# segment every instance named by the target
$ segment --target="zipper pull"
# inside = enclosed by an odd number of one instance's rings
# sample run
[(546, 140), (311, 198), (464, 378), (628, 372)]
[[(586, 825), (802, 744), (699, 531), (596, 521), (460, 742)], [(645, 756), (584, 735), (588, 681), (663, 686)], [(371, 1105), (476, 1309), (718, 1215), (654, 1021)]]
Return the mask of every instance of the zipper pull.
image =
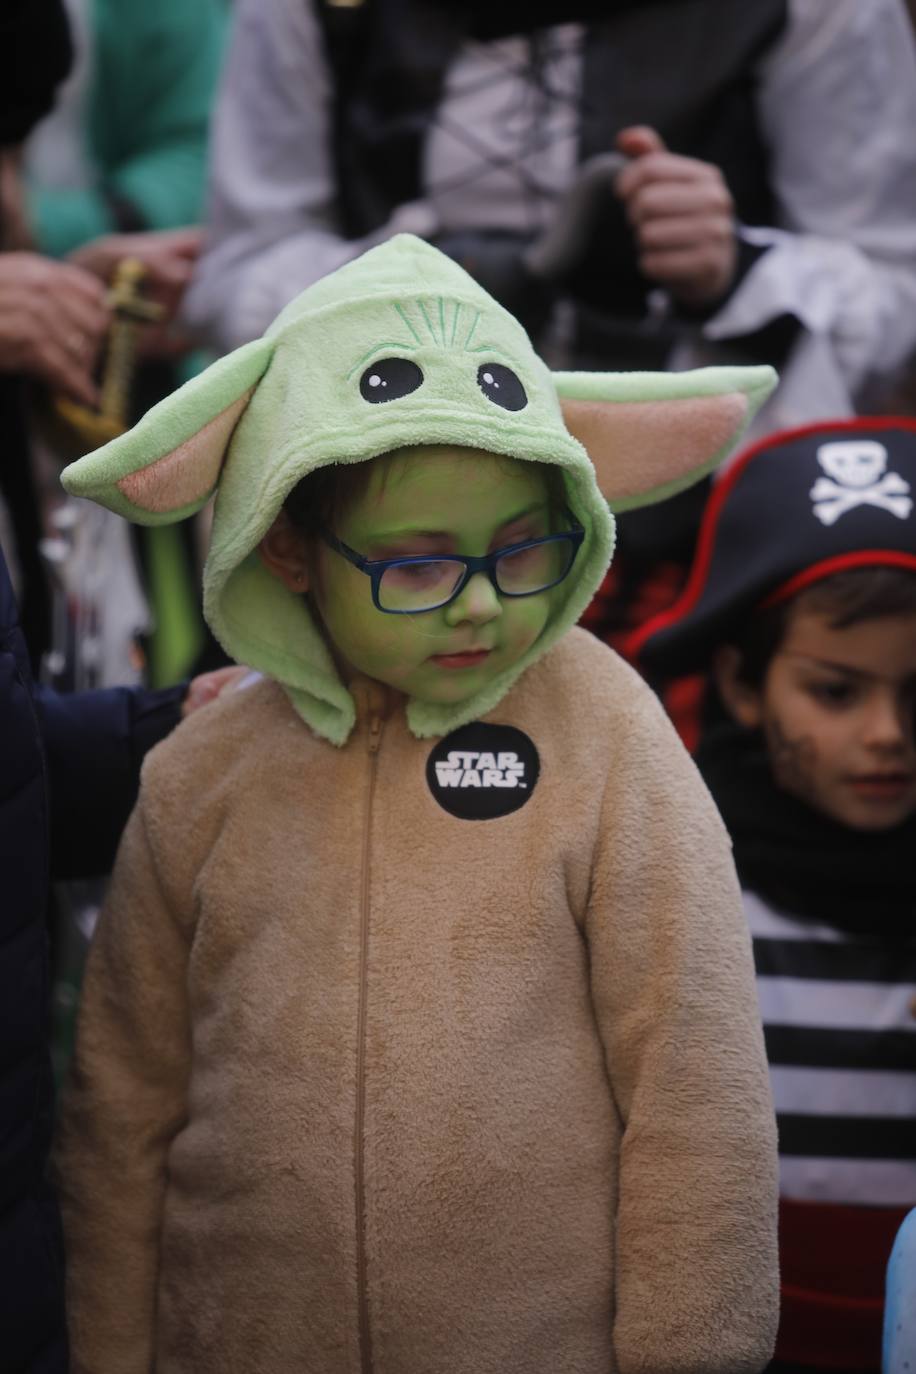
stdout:
[(377, 753), (379, 749), (382, 729), (382, 719), (378, 716), (374, 715), (370, 718), (369, 727), (369, 754), (373, 755)]

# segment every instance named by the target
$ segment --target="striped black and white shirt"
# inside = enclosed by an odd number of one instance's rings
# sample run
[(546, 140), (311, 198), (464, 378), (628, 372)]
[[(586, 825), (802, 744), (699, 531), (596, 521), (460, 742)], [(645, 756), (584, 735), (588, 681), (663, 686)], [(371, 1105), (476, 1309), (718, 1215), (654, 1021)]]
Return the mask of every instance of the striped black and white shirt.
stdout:
[(778, 912), (751, 891), (742, 894), (752, 937), (760, 1003), (780, 1139), (780, 1192), (787, 1199), (884, 1207), (916, 1205), (916, 940), (848, 932)]

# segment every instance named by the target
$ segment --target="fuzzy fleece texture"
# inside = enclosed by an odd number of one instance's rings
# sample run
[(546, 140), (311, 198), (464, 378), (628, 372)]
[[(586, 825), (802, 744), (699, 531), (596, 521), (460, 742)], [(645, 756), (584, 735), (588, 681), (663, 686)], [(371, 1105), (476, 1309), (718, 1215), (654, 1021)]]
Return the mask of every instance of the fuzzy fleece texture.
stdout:
[(777, 1315), (775, 1130), (748, 937), (726, 834), (708, 793), (650, 690), (608, 648), (576, 628), (526, 672), (486, 720), (523, 730), (540, 754), (541, 775), (525, 806), (496, 820), (461, 821), (438, 805), (425, 779), (429, 749), (378, 683), (352, 683), (358, 723), (339, 749), (306, 728), (280, 686), (266, 679), (195, 714), (151, 754), (88, 962), (73, 1072), (63, 1107), (56, 1163), (67, 1235), (74, 1374), (656, 1374), (757, 1374), (771, 1354)]
[[(306, 289), (281, 314), (263, 337), (231, 353), (155, 407), (128, 433), (71, 465), (62, 476), (66, 488), (142, 523), (159, 524), (191, 515), (217, 490), (211, 549), (205, 573), (204, 610), (211, 628), (230, 655), (281, 682), (301, 717), (326, 738), (342, 745), (354, 726), (355, 707), (302, 597), (288, 590), (262, 566), (255, 549), (297, 481), (323, 464), (363, 462), (385, 452), (415, 444), (450, 444), (562, 467), (569, 504), (587, 532), (582, 551), (557, 596), (551, 621), (530, 651), (468, 702), (447, 706), (412, 700), (407, 711), (411, 728), (420, 738), (442, 734), (491, 710), (519, 676), (579, 618), (606, 571), (613, 547), (614, 521), (607, 504), (622, 511), (666, 497), (688, 485), (723, 460), (776, 382), (771, 368), (715, 368), (679, 374), (553, 374), (535, 353), (522, 327), (456, 264), (420, 239), (401, 234)], [(372, 404), (359, 387), (364, 373), (385, 358), (407, 359), (422, 371), (422, 386), (396, 399)], [(528, 403), (514, 411), (493, 402), (477, 380), (487, 363), (510, 367), (523, 384)]]

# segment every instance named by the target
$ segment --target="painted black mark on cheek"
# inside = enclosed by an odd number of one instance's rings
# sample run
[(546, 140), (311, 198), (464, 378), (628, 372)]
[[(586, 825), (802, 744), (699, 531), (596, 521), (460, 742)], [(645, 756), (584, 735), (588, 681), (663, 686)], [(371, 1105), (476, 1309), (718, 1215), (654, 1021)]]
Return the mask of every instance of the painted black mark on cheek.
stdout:
[(777, 784), (789, 792), (810, 801), (816, 795), (815, 770), (817, 751), (813, 739), (805, 736), (790, 740), (777, 721), (770, 721), (766, 728), (766, 737), (772, 773)]

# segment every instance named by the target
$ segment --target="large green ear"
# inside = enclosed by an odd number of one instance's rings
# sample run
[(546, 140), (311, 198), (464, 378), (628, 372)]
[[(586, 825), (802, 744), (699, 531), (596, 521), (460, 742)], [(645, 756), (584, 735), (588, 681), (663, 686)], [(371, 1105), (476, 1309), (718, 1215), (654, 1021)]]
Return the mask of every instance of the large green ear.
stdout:
[(154, 525), (179, 521), (199, 510), (215, 490), (232, 433), (270, 361), (275, 344), (272, 340), (258, 339), (225, 356), (148, 411), (132, 429), (67, 467), (60, 477), (64, 488), (73, 495), (89, 498), (138, 523)]
[(777, 383), (776, 372), (768, 366), (751, 367), (717, 367), (679, 373), (553, 373), (566, 427), (585, 447), (594, 466), (599, 487), (612, 509), (617, 513), (660, 501), (690, 486), (724, 459)]

